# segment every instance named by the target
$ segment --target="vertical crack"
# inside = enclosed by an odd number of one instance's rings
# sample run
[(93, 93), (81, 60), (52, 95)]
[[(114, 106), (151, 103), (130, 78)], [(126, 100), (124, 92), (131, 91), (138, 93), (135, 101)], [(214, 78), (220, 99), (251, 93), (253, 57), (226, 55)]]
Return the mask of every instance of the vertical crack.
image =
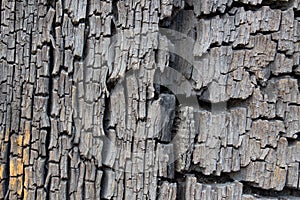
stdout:
[[(10, 153), (11, 145), (10, 141), (8, 141), (6, 147), (7, 145), (6, 153), (5, 151), (6, 161), (5, 174), (7, 175), (6, 180), (4, 184), (5, 186), (4, 191), (4, 195), (6, 192), (5, 199), (8, 199), (9, 191), (9, 187), (10, 177), (9, 179), (10, 173), (9, 171), (10, 167)], [(7, 131), (5, 127), (5, 129), (5, 134)], [(8, 132), (7, 134), (9, 134)]]

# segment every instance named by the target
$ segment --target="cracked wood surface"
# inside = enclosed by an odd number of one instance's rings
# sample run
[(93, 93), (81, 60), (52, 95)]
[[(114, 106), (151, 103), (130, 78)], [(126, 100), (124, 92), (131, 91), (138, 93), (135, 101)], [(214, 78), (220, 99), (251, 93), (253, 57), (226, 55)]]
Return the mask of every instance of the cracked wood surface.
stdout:
[(300, 161), (300, 96), (299, 91), (300, 65), (300, 0), (81, 0), (0, 0), (0, 199), (183, 199), (212, 200), (300, 199), (299, 165)]

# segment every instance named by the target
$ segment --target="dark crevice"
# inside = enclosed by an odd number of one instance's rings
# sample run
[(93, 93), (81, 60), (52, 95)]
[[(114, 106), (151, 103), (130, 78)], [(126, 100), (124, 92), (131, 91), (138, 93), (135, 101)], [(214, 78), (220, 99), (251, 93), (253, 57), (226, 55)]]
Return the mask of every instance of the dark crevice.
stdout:
[(297, 134), (297, 138), (295, 139), (296, 138), (292, 138), (288, 137), (284, 136), (285, 133), (281, 133), (280, 135), (282, 136), (283, 135), (283, 137), (286, 137), (286, 138), (288, 142), (288, 146), (298, 145), (297, 144), (299, 140), (300, 142), (299, 134)]
[[(50, 181), (49, 179), (49, 183), (46, 185), (44, 187), (46, 195), (46, 198), (44, 199), (49, 200), (50, 198), (50, 192), (51, 194), (50, 189)], [(47, 181), (47, 179), (44, 180)]]
[(209, 52), (212, 48), (216, 48), (220, 47), (225, 46), (231, 47), (233, 43), (234, 42), (225, 42), (223, 40), (221, 44), (218, 42), (211, 43), (207, 51)]
[(198, 98), (198, 102), (200, 107), (205, 110), (210, 111), (211, 111), (212, 105), (212, 103), (211, 102), (204, 99), (202, 99)]
[(231, 109), (247, 107), (249, 103), (248, 104), (248, 99), (237, 99), (231, 98), (227, 101), (215, 103), (213, 103), (207, 100), (199, 98), (198, 100), (200, 108), (201, 108), (208, 111), (213, 112), (211, 111), (218, 112), (222, 112), (227, 110), (231, 110)]
[(84, 23), (85, 25), (84, 32), (84, 36), (83, 51), (82, 56), (81, 58), (76, 56), (74, 58), (74, 62), (76, 59), (76, 57), (78, 61), (84, 61), (85, 59), (88, 55), (89, 48), (88, 43), (88, 38), (90, 29), (89, 26), (90, 28), (89, 20), (86, 20), (90, 18), (89, 17), (88, 15), (90, 10), (90, 3), (87, 3), (86, 8), (86, 14), (85, 19), (81, 19), (83, 20), (82, 22), (80, 21), (79, 23)]
[(112, 0), (112, 7), (113, 21), (114, 24), (118, 24), (119, 19), (118, 12), (118, 8), (117, 3), (118, 5), (118, 0)]
[(227, 109), (229, 110), (235, 108), (237, 108), (248, 107), (249, 105), (248, 99), (239, 99), (231, 98), (226, 102), (227, 104)]
[(155, 92), (158, 94), (173, 94), (173, 93), (168, 87), (161, 85), (154, 84), (159, 87), (156, 87), (159, 89)]
[(261, 117), (252, 118), (252, 122), (259, 120), (268, 120), (268, 121), (272, 120), (276, 120), (283, 121), (283, 118), (278, 116), (273, 117), (259, 116)]
[(254, 48), (250, 47), (247, 47), (248, 44), (237, 44), (236, 46), (232, 46), (232, 49), (236, 51), (240, 50), (245, 51), (246, 50), (250, 50)]
[(300, 10), (298, 10), (294, 9), (294, 18), (296, 19), (300, 17)]
[[(8, 147), (6, 148), (5, 157), (6, 159), (5, 160), (6, 164), (5, 162), (5, 167), (4, 172), (7, 176), (6, 178), (5, 176), (4, 183), (4, 194), (9, 192), (9, 187), (10, 177), (9, 179), (10, 172), (9, 174), (10, 168), (10, 157), (11, 143), (9, 140), (8, 143), (4, 146)], [(9, 134), (6, 129), (5, 127), (4, 133)]]
[[(48, 73), (49, 77), (47, 96), (48, 96), (48, 100), (46, 110), (47, 115), (50, 121), (52, 102), (53, 81), (53, 78), (52, 73), (54, 66), (55, 55), (54, 54), (54, 46), (50, 44), (52, 43), (46, 45), (50, 46), (49, 47), (48, 69), (49, 69)], [(44, 167), (44, 175), (43, 173), (44, 178), (43, 178), (45, 186), (46, 199), (50, 199), (50, 184), (47, 179), (48, 179), (48, 176), (51, 176), (49, 170), (49, 154), (50, 156), (49, 148), (51, 137), (51, 123), (49, 127), (45, 129), (47, 133), (46, 134), (45, 144), (46, 154), (45, 162)], [(53, 36), (54, 40), (56, 39), (55, 30), (55, 21), (54, 19), (53, 22), (51, 26), (51, 29), (49, 34)], [(47, 6), (48, 10), (51, 6), (55, 8), (55, 2), (48, 1)], [(56, 15), (56, 13), (55, 13), (54, 18), (55, 20)]]
[(173, 22), (174, 21), (175, 21), (178, 15), (183, 9), (177, 7), (173, 7), (172, 13), (170, 17), (166, 17), (163, 19), (159, 20), (159, 27), (166, 28), (170, 27)]
[[(47, 9), (49, 9), (51, 7), (55, 8), (55, 6), (56, 2), (51, 0), (47, 0), (46, 6), (47, 4)], [(54, 19), (55, 19), (55, 18), (54, 17)]]
[(253, 185), (247, 182), (243, 181), (241, 181), (243, 184), (243, 194), (250, 194), (257, 197), (262, 197), (264, 198), (269, 197), (267, 198), (273, 197), (277, 197), (279, 200), (290, 199), (286, 197), (286, 198), (283, 196), (287, 196), (300, 197), (300, 191), (296, 189), (288, 188), (285, 187), (282, 191), (279, 191), (263, 189), (256, 187)]
[[(44, 183), (46, 187), (46, 191), (50, 191), (50, 184), (46, 185), (47, 177), (48, 176), (50, 176), (49, 167), (49, 159), (50, 149), (49, 151), (50, 139), (51, 127), (50, 127), (45, 131), (47, 131), (45, 143), (46, 155), (44, 168), (44, 172), (43, 176), (44, 176), (43, 180), (46, 182)], [(49, 199), (48, 197), (47, 199)]]
[(296, 0), (281, 1), (265, 0), (263, 2), (263, 6), (268, 5), (266, 6), (270, 6), (271, 9), (278, 9), (283, 11), (288, 9), (292, 7), (293, 7), (294, 1)]
[(299, 103), (288, 103), (289, 106), (299, 106)]
[(291, 0), (287, 2), (280, 1), (264, 0), (263, 0), (261, 4), (253, 5), (236, 1), (232, 2), (230, 5), (226, 5), (226, 7), (224, 11), (220, 11), (219, 7), (215, 12), (213, 11), (212, 11), (208, 14), (204, 14), (203, 12), (199, 15), (196, 17), (199, 19), (211, 19), (217, 16), (223, 17), (225, 14), (233, 15), (231, 16), (235, 15), (238, 9), (236, 8), (241, 8), (245, 10), (246, 11), (256, 11), (260, 9), (264, 6), (268, 6), (272, 9), (278, 9), (283, 11), (288, 9), (291, 7), (293, 7), (293, 1), (295, 0)]
[(187, 175), (193, 175), (197, 178), (197, 182), (199, 183), (208, 184), (218, 184), (234, 182), (234, 181), (230, 176), (228, 173), (222, 173), (222, 175), (221, 176), (209, 175), (204, 175), (197, 167), (192, 165), (188, 171), (175, 172), (175, 176), (176, 182), (184, 182)]
[(116, 25), (116, 21), (114, 20), (112, 20), (111, 23), (111, 34), (112, 36), (116, 35), (117, 31)]
[(104, 107), (103, 110), (104, 108), (103, 121), (103, 127), (102, 127), (104, 131), (104, 132), (106, 135), (107, 137), (107, 131), (108, 133), (109, 129), (115, 129), (115, 127), (111, 127), (109, 126), (110, 118), (110, 99), (109, 97), (105, 97), (104, 103)]
[[(192, 2), (186, 2), (185, 0), (184, 10), (194, 10), (194, 4), (193, 6)], [(191, 3), (191, 4), (190, 5), (190, 3)]]
[(294, 72), (283, 72), (285, 73), (280, 73), (277, 75), (276, 75), (273, 73), (271, 73), (269, 79), (268, 77), (268, 81), (272, 79), (277, 79), (286, 78), (290, 78), (298, 80), (300, 79), (300, 75), (298, 75)]
[[(78, 62), (85, 61), (85, 59), (88, 55), (89, 51), (88, 41), (87, 43), (88, 39), (88, 30), (89, 29), (85, 28), (84, 33), (84, 40), (83, 49), (82, 56), (74, 55), (74, 58), (73, 63)], [(85, 66), (85, 63), (84, 64)]]
[[(86, 195), (85, 194), (90, 191), (86, 191), (85, 188), (86, 181), (82, 181), (82, 186), (81, 184), (82, 190), (82, 199), (84, 200)], [(86, 168), (83, 173), (84, 173), (83, 177), (85, 177), (86, 171), (85, 172)], [(83, 161), (81, 164), (85, 165)]]
[[(125, 188), (126, 182), (126, 176), (124, 174), (123, 180), (123, 184)], [(122, 196), (124, 200), (126, 197), (126, 191), (127, 190), (123, 189), (123, 196)], [(102, 196), (101, 199), (103, 199)], [(102, 179), (103, 181), (103, 178)], [(101, 186), (101, 188), (102, 188), (102, 187)]]
[(54, 51), (52, 46), (50, 46), (49, 55), (49, 81), (48, 85), (49, 84), (48, 88), (49, 90), (47, 91), (49, 95), (49, 97), (47, 107), (47, 114), (50, 118), (51, 114), (52, 100), (52, 99), (53, 83), (54, 85), (53, 80), (52, 72), (54, 67)]
[(120, 84), (121, 81), (120, 78), (113, 78), (115, 79), (110, 79), (106, 80), (106, 86), (109, 93), (115, 89), (118, 84)]
[[(259, 34), (266, 35), (270, 35), (279, 31), (268, 31), (256, 30), (254, 33), (250, 33), (250, 36), (255, 36)], [(278, 42), (276, 40), (273, 42)]]
[[(188, 61), (183, 58), (179, 55), (174, 54), (176, 53), (169, 52), (170, 55), (169, 66), (170, 67), (181, 73), (187, 80), (190, 80), (192, 76), (192, 69), (194, 66)], [(179, 46), (178, 48), (180, 48)]]
[[(2, 0), (0, 0), (0, 13), (2, 13)], [(0, 29), (1, 31), (2, 21), (2, 17), (0, 17)]]

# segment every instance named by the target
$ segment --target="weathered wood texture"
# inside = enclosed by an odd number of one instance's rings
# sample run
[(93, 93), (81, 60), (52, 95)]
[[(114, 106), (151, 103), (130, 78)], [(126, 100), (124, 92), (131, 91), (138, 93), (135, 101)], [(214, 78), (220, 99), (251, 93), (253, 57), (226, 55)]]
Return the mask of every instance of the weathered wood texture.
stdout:
[[(299, 65), (300, 45), (300, 0), (294, 0), (184, 0), (0, 0), (1, 17), (0, 24), (0, 199), (161, 199), (233, 200), (276, 199), (300, 199), (299, 165), (300, 161), (300, 102), (299, 85), (300, 69)], [(168, 29), (170, 34), (160, 34), (161, 27)], [(164, 74), (169, 69), (174, 70)]]

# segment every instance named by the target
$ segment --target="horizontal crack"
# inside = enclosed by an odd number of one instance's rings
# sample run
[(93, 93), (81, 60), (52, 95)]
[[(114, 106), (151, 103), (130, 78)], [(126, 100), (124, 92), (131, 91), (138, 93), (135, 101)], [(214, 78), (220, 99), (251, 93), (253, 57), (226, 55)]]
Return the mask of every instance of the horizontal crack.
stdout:
[(300, 197), (300, 191), (296, 189), (288, 188), (285, 187), (282, 191), (278, 191), (263, 189), (256, 187), (247, 182), (241, 181), (243, 184), (243, 193), (246, 194), (250, 194), (259, 197), (265, 197), (263, 198), (270, 197), (278, 197), (280, 198), (278, 199), (283, 199), (279, 197), (288, 196), (299, 197)]

